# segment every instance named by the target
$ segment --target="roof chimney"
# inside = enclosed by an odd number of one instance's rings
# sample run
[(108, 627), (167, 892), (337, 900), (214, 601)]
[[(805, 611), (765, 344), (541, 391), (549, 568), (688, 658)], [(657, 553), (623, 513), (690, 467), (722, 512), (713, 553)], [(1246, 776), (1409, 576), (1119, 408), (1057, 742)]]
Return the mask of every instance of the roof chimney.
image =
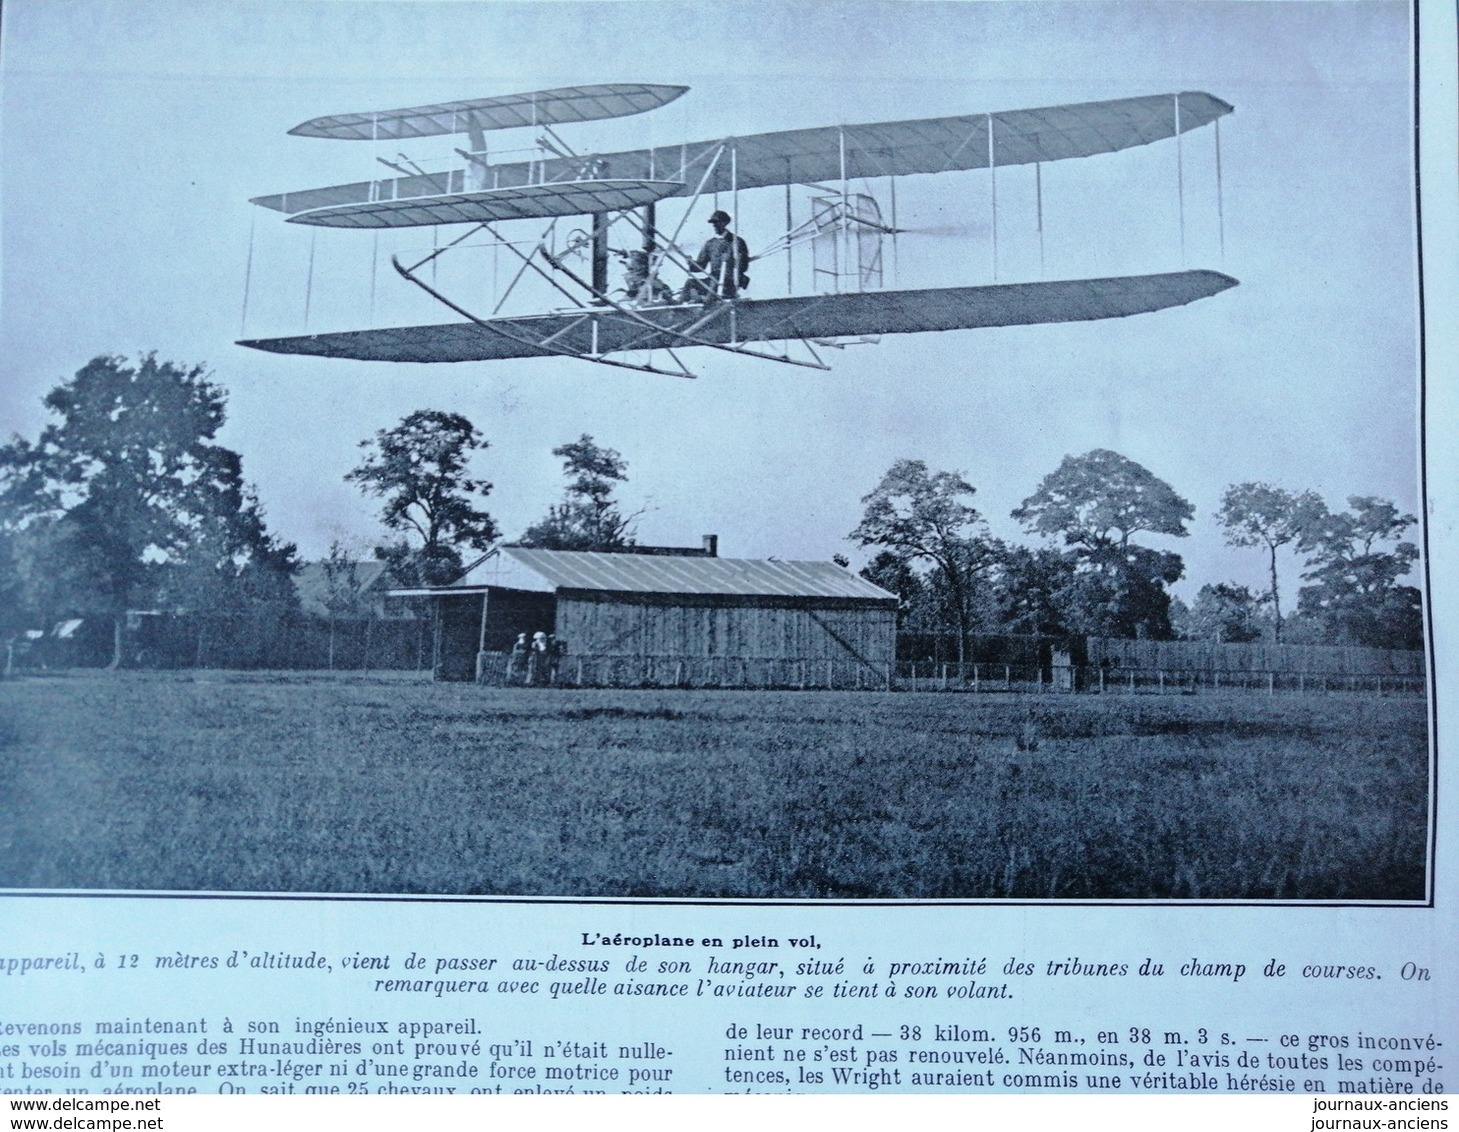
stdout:
[(718, 538), (717, 534), (707, 534), (702, 536), (703, 549), (706, 556), (713, 557), (717, 557), (718, 547)]

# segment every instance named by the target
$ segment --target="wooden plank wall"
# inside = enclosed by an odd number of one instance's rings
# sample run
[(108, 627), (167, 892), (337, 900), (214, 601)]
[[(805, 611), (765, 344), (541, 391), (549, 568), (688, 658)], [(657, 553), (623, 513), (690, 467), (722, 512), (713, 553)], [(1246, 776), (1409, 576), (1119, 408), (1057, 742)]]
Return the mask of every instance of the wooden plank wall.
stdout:
[(1374, 649), (1357, 646), (1280, 645), (1262, 642), (1232, 643), (1111, 639), (1090, 637), (1086, 663), (1147, 670), (1219, 672), (1270, 672), (1315, 675), (1386, 675), (1423, 676), (1425, 672), (1424, 652)]
[(710, 657), (828, 659), (850, 658), (853, 652), (872, 664), (889, 664), (895, 657), (895, 610), (887, 608), (807, 601), (791, 604), (714, 602), (674, 603), (629, 602), (560, 596), (558, 602), (557, 631), (572, 653), (601, 656)]

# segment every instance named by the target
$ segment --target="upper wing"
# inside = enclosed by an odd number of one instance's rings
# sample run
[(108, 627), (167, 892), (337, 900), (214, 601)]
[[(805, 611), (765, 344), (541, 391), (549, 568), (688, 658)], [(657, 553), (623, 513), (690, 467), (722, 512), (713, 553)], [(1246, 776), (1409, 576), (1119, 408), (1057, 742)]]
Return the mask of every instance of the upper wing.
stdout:
[(600, 308), (573, 313), (437, 325), (393, 328), (242, 341), (245, 346), (280, 353), (401, 362), (476, 361), (564, 354), (608, 354), (622, 351), (677, 348), (686, 344), (676, 331), (713, 343), (905, 333), (1123, 317), (1186, 304), (1236, 286), (1237, 280), (1213, 271), (1189, 271), (1152, 275), (955, 288), (890, 291), (739, 301), (712, 309), (696, 305), (641, 309), (637, 313), (658, 325), (658, 331)]
[(322, 116), (304, 122), (287, 131), (292, 135), (353, 140), (395, 140), (428, 136), (576, 122), (626, 116), (652, 110), (684, 94), (689, 88), (682, 86), (643, 84), (597, 84), (383, 111)]
[[(692, 195), (703, 179), (705, 192), (840, 180), (844, 176), (861, 178), (968, 170), (1031, 163), (1090, 156), (1143, 145), (1202, 127), (1233, 111), (1233, 106), (1205, 92), (1182, 92), (1116, 100), (953, 117), (792, 130), (659, 148), (487, 166), (493, 184), (503, 187), (573, 179), (587, 159), (604, 163), (604, 176), (641, 180), (674, 179), (685, 183), (677, 195)], [(253, 203), (286, 212), (370, 200), (371, 182), (254, 198)], [(442, 192), (439, 181), (424, 177), (408, 177), (380, 183), (384, 195), (397, 198)], [(463, 181), (458, 170), (447, 191), (458, 191)]]
[[(732, 156), (719, 159), (702, 188), (706, 192), (841, 180), (846, 178), (869, 178), (958, 171), (1087, 157), (1151, 143), (1177, 135), (1195, 130), (1234, 110), (1228, 103), (1200, 91), (954, 117), (791, 130), (725, 139)], [(721, 143), (713, 141), (668, 148), (601, 155), (616, 176), (669, 176), (687, 183), (681, 195), (692, 194)], [(527, 164), (492, 167), (503, 185), (530, 174)], [(567, 162), (547, 162), (546, 178), (568, 172)]]

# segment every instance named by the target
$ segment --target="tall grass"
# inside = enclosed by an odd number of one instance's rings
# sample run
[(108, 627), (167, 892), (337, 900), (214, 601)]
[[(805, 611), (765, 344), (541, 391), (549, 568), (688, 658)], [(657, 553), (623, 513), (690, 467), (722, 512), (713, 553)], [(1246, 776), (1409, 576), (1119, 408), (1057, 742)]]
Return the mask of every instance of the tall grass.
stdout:
[(953, 696), (874, 693), (560, 691), (441, 685), (401, 676), (204, 673), (93, 673), (34, 677), (0, 686), (0, 886), (26, 888), (793, 898), (931, 898), (1418, 899), (1423, 897), (1429, 762), (1422, 702), (1339, 696)]

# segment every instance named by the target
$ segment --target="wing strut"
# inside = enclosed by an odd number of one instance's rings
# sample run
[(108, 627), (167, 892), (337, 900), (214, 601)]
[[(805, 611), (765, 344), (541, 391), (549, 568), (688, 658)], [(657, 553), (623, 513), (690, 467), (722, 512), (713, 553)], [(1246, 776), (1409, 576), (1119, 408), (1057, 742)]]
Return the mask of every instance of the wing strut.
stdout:
[[(732, 331), (730, 343), (717, 342), (696, 336), (696, 330), (728, 312), (733, 326), (733, 302), (716, 304), (682, 328), (656, 322), (612, 299), (607, 293), (606, 282), (587, 282), (570, 269), (540, 241), (532, 253), (525, 255), (497, 232), (489, 222), (484, 221), (444, 247), (437, 249), (409, 268), (392, 255), (392, 262), (398, 273), (449, 308), (477, 325), (516, 342), (557, 355), (580, 358), (601, 364), (672, 376), (691, 378), (697, 376), (685, 368), (670, 348), (668, 353), (680, 367), (679, 371), (607, 359), (597, 349), (599, 316), (616, 321), (628, 320), (648, 332), (635, 342), (666, 334), (682, 345), (698, 345), (755, 358), (826, 371), (831, 369), (812, 353), (814, 362), (791, 358), (788, 354), (764, 353), (738, 344)], [(618, 318), (603, 309), (592, 315), (585, 314), (553, 334), (539, 340), (504, 329), (499, 320), (482, 320), (415, 275), (418, 269), (472, 234), (484, 230), (518, 256), (524, 264), (517, 277), (529, 266), (581, 310), (586, 309), (580, 300), (533, 262), (538, 252), (557, 271), (588, 292), (594, 302), (611, 309)], [(557, 345), (556, 340), (587, 318), (592, 318), (593, 352), (581, 353)], [(672, 249), (679, 232), (726, 148), (726, 143), (720, 142), (669, 245)], [(664, 248), (659, 258), (670, 253)], [(595, 217), (595, 236), (598, 221)]]
[(392, 255), (392, 262), (397, 272), (449, 308), (484, 329), (530, 348), (544, 350), (550, 354), (584, 360), (618, 368), (691, 379), (697, 376), (686, 370), (672, 371), (645, 364), (636, 364), (585, 354), (560, 347), (547, 340), (535, 340), (528, 336), (513, 333), (496, 322), (482, 319), (463, 308), (417, 277), (399, 261), (398, 257)]
[(650, 332), (649, 336), (666, 333), (679, 340), (682, 345), (706, 346), (728, 352), (810, 368), (826, 370), (828, 366), (791, 358), (787, 355), (764, 353), (737, 345), (716, 342), (694, 336), (695, 330), (727, 312), (733, 317), (733, 302), (713, 303), (709, 312), (684, 329), (658, 323), (619, 303), (590, 285), (544, 248), (539, 246), (539, 250), (552, 266), (574, 282), (593, 293), (595, 298), (625, 318), (645, 328)]
[[(553, 341), (562, 331), (543, 341), (505, 332), (495, 320), (489, 324), (458, 305), (414, 275), (418, 269), (475, 232), (484, 230), (523, 261), (523, 272), (528, 266), (581, 310), (585, 306), (580, 300), (533, 261), (539, 252), (554, 269), (585, 290), (598, 302), (617, 313), (617, 321), (627, 320), (645, 329), (645, 338), (666, 334), (679, 341), (679, 345), (699, 345), (741, 355), (815, 369), (830, 370), (818, 359), (814, 362), (791, 358), (788, 354), (764, 353), (741, 345), (716, 342), (694, 336), (696, 330), (733, 308), (731, 303), (715, 304), (711, 310), (684, 329), (658, 323), (619, 303), (580, 277), (547, 249), (541, 240), (532, 253), (524, 255), (488, 222), (483, 222), (447, 245), (435, 250), (408, 269), (392, 256), (392, 261), (399, 273), (458, 314), (522, 344), (538, 346), (553, 353), (674, 376), (695, 377), (690, 371), (677, 372), (607, 360), (595, 354), (582, 355), (557, 347)], [(615, 317), (604, 310), (598, 313), (611, 320)], [(597, 322), (593, 323), (595, 336)]]
[[(715, 150), (714, 155), (700, 179), (691, 198), (666, 246), (661, 248), (661, 255), (649, 257), (648, 271), (650, 280), (655, 278), (663, 260), (669, 256), (668, 248), (676, 248), (680, 232), (703, 192), (706, 184), (717, 166), (725, 147), (722, 141)], [(704, 154), (696, 155), (695, 161), (699, 160)], [(681, 151), (681, 166), (683, 160)]]

